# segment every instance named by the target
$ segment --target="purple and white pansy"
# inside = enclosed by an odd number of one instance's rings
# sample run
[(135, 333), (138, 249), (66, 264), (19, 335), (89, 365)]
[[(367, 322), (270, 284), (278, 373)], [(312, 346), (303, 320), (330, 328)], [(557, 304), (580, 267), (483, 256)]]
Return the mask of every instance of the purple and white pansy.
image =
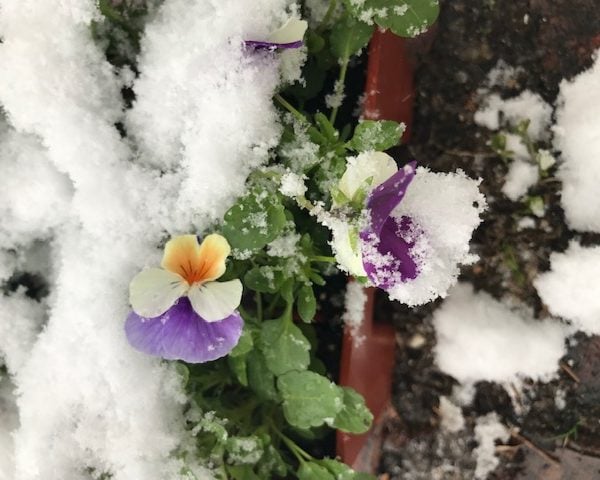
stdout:
[(365, 199), (360, 222), (340, 222), (332, 224), (333, 239), (332, 246), (340, 267), (356, 277), (366, 277), (371, 284), (386, 291), (391, 298), (410, 305), (422, 304), (445, 294), (456, 281), (459, 271), (459, 264), (471, 263), (475, 257), (469, 254), (469, 241), (473, 231), (480, 222), (480, 214), (485, 208), (485, 199), (478, 189), (478, 181), (468, 178), (462, 171), (452, 174), (430, 172), (427, 168), (416, 168), (416, 162), (412, 162), (399, 169), (391, 156), (381, 152), (367, 152), (348, 159), (347, 168), (337, 187), (347, 201)]
[(290, 18), (283, 26), (273, 32), (267, 37), (263, 39), (244, 40), (244, 44), (248, 47), (271, 50), (282, 49), (288, 49), (299, 48), (304, 44), (303, 39), (308, 26), (307, 21), (294, 18)]
[(225, 238), (216, 234), (210, 234), (200, 244), (196, 235), (183, 235), (174, 237), (167, 242), (160, 268), (148, 268), (136, 275), (130, 283), (130, 302), (133, 310), (126, 319), (125, 328), (127, 339), (134, 348), (147, 354), (168, 359), (179, 359), (191, 363), (200, 363), (214, 360), (228, 354), (238, 342), (243, 328), (243, 320), (237, 311), (242, 295), (242, 284), (238, 279), (225, 282), (214, 281), (224, 274), (226, 259), (230, 252), (230, 246)]

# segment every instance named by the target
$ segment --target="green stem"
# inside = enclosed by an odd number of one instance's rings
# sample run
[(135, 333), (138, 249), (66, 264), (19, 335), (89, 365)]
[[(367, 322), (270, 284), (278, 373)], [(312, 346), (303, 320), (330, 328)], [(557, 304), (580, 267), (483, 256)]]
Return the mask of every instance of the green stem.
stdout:
[(263, 318), (263, 313), (262, 296), (260, 292), (256, 292), (255, 298), (257, 311), (257, 318), (259, 322), (262, 322)]
[[(334, 89), (334, 94), (339, 94), (343, 92), (345, 83), (348, 66), (350, 57), (347, 54), (341, 61), (340, 73), (338, 79), (335, 84)], [(330, 123), (334, 126), (337, 115), (339, 107), (335, 106), (332, 110), (330, 116)]]
[(272, 318), (273, 317), (273, 313), (277, 305), (279, 300), (281, 296), (278, 292), (274, 297), (269, 304), (266, 309), (266, 314), (268, 318)]
[(318, 27), (316, 28), (316, 32), (319, 33), (323, 31), (327, 26), (335, 10), (336, 4), (337, 4), (337, 0), (330, 0), (328, 8), (325, 15), (322, 20)]
[(288, 102), (279, 94), (275, 94), (274, 99), (284, 108), (289, 112), (294, 115), (297, 119), (303, 122), (308, 123), (308, 121), (304, 115), (295, 108)]
[(310, 258), (311, 261), (316, 262), (332, 263), (336, 263), (336, 261), (335, 257), (331, 256), (314, 256)]
[(292, 440), (280, 431), (271, 420), (270, 424), (273, 430), (281, 439), (289, 449), (299, 461), (300, 463), (304, 463), (306, 461), (311, 461), (315, 459), (300, 447)]

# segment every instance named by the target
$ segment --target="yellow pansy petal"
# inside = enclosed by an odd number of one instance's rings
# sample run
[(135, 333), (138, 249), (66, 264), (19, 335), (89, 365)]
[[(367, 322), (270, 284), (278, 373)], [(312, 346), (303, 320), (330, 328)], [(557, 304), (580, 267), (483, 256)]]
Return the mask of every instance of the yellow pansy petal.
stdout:
[(225, 261), (231, 250), (227, 240), (219, 234), (212, 234), (205, 237), (201, 245), (195, 235), (183, 235), (174, 237), (166, 243), (162, 264), (165, 269), (180, 275), (191, 285), (195, 283), (200, 283), (217, 279), (226, 271)]
[(226, 269), (225, 261), (231, 251), (230, 245), (223, 236), (216, 234), (211, 234), (205, 237), (201, 245), (199, 254), (200, 258), (201, 266), (198, 272), (198, 281), (205, 282), (215, 280), (224, 274)]
[(240, 303), (243, 289), (240, 281), (236, 279), (226, 282), (209, 282), (205, 284), (197, 284), (190, 288), (188, 295), (194, 311), (206, 321), (211, 322), (222, 320), (230, 315), (236, 310)]
[(161, 315), (171, 307), (177, 299), (184, 295), (189, 287), (181, 276), (175, 273), (158, 268), (150, 268), (144, 270), (135, 276), (130, 284), (130, 302), (135, 313), (143, 317), (152, 318)]
[(179, 275), (184, 278), (187, 282), (191, 284), (201, 266), (200, 255), (200, 247), (196, 235), (182, 235), (176, 236), (169, 240), (165, 246), (163, 258), (161, 264), (163, 268)]

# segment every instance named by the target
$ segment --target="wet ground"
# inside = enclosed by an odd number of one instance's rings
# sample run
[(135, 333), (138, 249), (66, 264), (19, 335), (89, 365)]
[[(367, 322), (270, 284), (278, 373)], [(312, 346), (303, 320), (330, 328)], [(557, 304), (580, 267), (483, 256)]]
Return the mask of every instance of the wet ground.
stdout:
[[(409, 146), (411, 156), (435, 170), (448, 171), (460, 168), (483, 179), (482, 190), (492, 201), (481, 226), (474, 235), (473, 250), (480, 255), (481, 261), (463, 271), (463, 278), (497, 298), (513, 297), (531, 306), (540, 319), (548, 315), (531, 282), (538, 273), (549, 268), (549, 252), (565, 250), (570, 239), (577, 237), (585, 244), (600, 244), (600, 236), (575, 234), (567, 228), (559, 201), (560, 184), (553, 176), (553, 170), (529, 192), (543, 199), (546, 209), (542, 218), (532, 217), (536, 225), (532, 228), (518, 229), (519, 220), (530, 213), (523, 202), (511, 202), (501, 192), (508, 166), (489, 146), (490, 132), (474, 124), (473, 116), (480, 102), (477, 90), (484, 84), (488, 72), (501, 60), (514, 67), (523, 67), (516, 76), (496, 91), (507, 97), (515, 95), (527, 88), (539, 94), (550, 104), (555, 102), (562, 78), (571, 78), (592, 64), (591, 53), (600, 46), (600, 0), (538, 0), (507, 2), (479, 0), (442, 1), (442, 10), (430, 52), (421, 56), (416, 78), (416, 107), (413, 138)], [(436, 369), (432, 352), (436, 337), (428, 318), (439, 302), (412, 310), (390, 303), (381, 294), (377, 304), (379, 315), (391, 317), (397, 329), (398, 347), (393, 399), (397, 417), (388, 420), (380, 468), (382, 479), (473, 479), (475, 441), (472, 432), (475, 417), (496, 411), (505, 425), (518, 430), (505, 445), (496, 447), (502, 465), (488, 478), (497, 479), (551, 479), (586, 480), (600, 477), (600, 338), (579, 337), (561, 363), (558, 378), (547, 384), (530, 384), (515, 402), (503, 386), (487, 382), (478, 383), (472, 406), (463, 410), (467, 423), (466, 431), (449, 439), (439, 434), (438, 397), (451, 393), (455, 380)], [(554, 402), (558, 391), (563, 392), (566, 405), (560, 410)]]

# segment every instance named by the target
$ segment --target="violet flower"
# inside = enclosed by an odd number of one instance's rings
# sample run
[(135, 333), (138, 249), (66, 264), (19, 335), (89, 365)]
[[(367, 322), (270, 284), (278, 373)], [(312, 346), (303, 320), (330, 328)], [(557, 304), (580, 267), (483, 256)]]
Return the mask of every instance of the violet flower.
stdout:
[(391, 213), (402, 200), (408, 187), (415, 175), (416, 162), (411, 162), (375, 188), (370, 194), (367, 201), (368, 220), (367, 225), (360, 233), (363, 265), (368, 278), (377, 287), (388, 290), (398, 283), (415, 278), (418, 274), (418, 267), (411, 255), (411, 249), (414, 245), (414, 238), (421, 234), (416, 226), (410, 218), (405, 216), (398, 218)]
[(241, 281), (215, 282), (225, 271), (225, 261), (230, 252), (230, 246), (225, 238), (216, 234), (210, 234), (199, 244), (196, 235), (183, 235), (172, 238), (166, 245), (160, 268), (145, 269), (134, 277), (130, 285), (130, 301), (133, 310), (126, 319), (125, 330), (127, 339), (134, 348), (147, 354), (168, 359), (179, 359), (192, 363), (199, 363), (214, 360), (227, 354), (238, 344), (244, 322), (236, 310), (241, 300), (242, 288)]
[(304, 43), (303, 38), (308, 26), (307, 21), (291, 18), (282, 27), (271, 33), (265, 40), (245, 40), (244, 44), (248, 47), (273, 50), (280, 49), (291, 49), (301, 47)]

